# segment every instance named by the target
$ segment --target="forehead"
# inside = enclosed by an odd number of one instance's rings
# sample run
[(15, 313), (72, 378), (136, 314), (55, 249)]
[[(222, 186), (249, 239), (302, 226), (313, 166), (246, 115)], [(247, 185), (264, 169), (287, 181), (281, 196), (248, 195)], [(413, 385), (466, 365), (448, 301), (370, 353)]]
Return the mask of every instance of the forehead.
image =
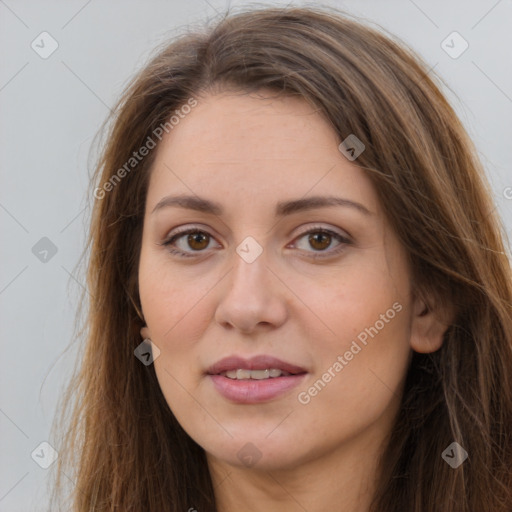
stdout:
[(378, 205), (373, 185), (363, 171), (343, 156), (337, 148), (341, 140), (321, 114), (301, 98), (285, 96), (276, 97), (275, 93), (255, 93), (225, 92), (197, 98), (198, 102), (162, 139), (153, 167), (148, 194), (148, 204), (157, 202), (163, 194), (175, 191), (192, 192), (202, 196), (221, 193), (226, 200), (234, 193), (241, 194), (247, 200), (267, 199), (275, 203), (275, 198), (338, 192), (365, 203), (369, 209), (376, 211)]
[(212, 156), (235, 159), (257, 159), (296, 158), (297, 151), (304, 152), (308, 149), (336, 144), (337, 136), (318, 113), (305, 100), (289, 96), (279, 98), (258, 93), (225, 92), (214, 96), (210, 95), (200, 98), (197, 105), (173, 129), (164, 139), (164, 145), (189, 143), (195, 143), (195, 153), (186, 155), (187, 160), (203, 157), (207, 153)]

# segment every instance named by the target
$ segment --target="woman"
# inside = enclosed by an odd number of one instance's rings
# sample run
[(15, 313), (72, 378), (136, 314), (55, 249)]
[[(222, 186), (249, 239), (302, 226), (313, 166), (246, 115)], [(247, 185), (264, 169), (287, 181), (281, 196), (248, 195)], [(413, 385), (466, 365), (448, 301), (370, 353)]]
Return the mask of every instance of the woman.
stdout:
[(483, 170), (465, 130), (418, 57), (390, 37), (351, 20), (333, 8), (268, 8), (228, 16), (207, 32), (188, 34), (169, 44), (137, 75), (116, 108), (107, 143), (93, 183), (95, 203), (90, 236), (88, 287), (91, 298), (82, 366), (66, 397), (73, 417), (58, 459), (63, 476), (75, 468), (72, 511), (137, 511), (330, 510), (386, 512), (503, 512), (512, 510), (512, 293), (510, 264)]

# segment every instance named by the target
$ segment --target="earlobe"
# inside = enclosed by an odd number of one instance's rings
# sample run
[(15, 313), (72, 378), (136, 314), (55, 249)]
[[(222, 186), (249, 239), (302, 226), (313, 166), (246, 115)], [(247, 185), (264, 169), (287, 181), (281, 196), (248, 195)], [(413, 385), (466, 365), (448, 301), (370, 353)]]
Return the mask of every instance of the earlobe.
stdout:
[(140, 333), (143, 339), (144, 340), (150, 338), (149, 330), (147, 326), (145, 326), (141, 328)]
[(431, 353), (440, 349), (443, 343), (443, 338), (445, 333), (453, 322), (454, 316), (453, 311), (443, 311), (442, 315), (440, 311), (428, 306), (424, 301), (418, 299), (414, 305), (414, 315), (412, 321), (410, 343), (413, 350), (419, 353)]

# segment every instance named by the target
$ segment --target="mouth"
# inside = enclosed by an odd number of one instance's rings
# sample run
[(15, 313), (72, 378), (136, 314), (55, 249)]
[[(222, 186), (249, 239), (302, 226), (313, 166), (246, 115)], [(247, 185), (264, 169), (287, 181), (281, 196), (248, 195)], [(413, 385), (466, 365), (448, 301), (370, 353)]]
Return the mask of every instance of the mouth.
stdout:
[(272, 368), (257, 370), (250, 370), (239, 368), (240, 369), (225, 371), (218, 374), (230, 379), (237, 380), (260, 380), (277, 378), (283, 376), (289, 376), (293, 374), (276, 368)]
[(207, 374), (212, 375), (222, 375), (232, 379), (244, 379), (253, 378), (258, 380), (266, 378), (276, 378), (282, 376), (295, 375), (303, 373), (307, 373), (306, 369), (299, 366), (268, 355), (258, 355), (247, 359), (237, 356), (231, 356), (221, 359), (207, 369)]
[(303, 368), (294, 364), (266, 355), (246, 359), (236, 356), (225, 358), (212, 365), (207, 371), (207, 375), (213, 383), (216, 390), (225, 398), (232, 402), (243, 404), (254, 404), (272, 400), (290, 390), (301, 382), (308, 372)]

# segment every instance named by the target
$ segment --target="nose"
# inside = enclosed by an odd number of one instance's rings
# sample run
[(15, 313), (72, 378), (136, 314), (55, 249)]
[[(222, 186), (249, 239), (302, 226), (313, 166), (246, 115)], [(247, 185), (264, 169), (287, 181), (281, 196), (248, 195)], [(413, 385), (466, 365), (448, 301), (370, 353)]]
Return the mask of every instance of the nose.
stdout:
[(215, 313), (215, 319), (219, 325), (229, 329), (236, 329), (244, 333), (251, 333), (260, 329), (273, 329), (278, 327), (286, 321), (288, 314), (286, 299), (286, 293), (287, 289), (283, 283), (268, 266), (266, 261), (265, 252), (252, 262), (246, 261), (235, 252), (233, 256), (234, 263), (233, 267), (224, 281), (218, 306)]

